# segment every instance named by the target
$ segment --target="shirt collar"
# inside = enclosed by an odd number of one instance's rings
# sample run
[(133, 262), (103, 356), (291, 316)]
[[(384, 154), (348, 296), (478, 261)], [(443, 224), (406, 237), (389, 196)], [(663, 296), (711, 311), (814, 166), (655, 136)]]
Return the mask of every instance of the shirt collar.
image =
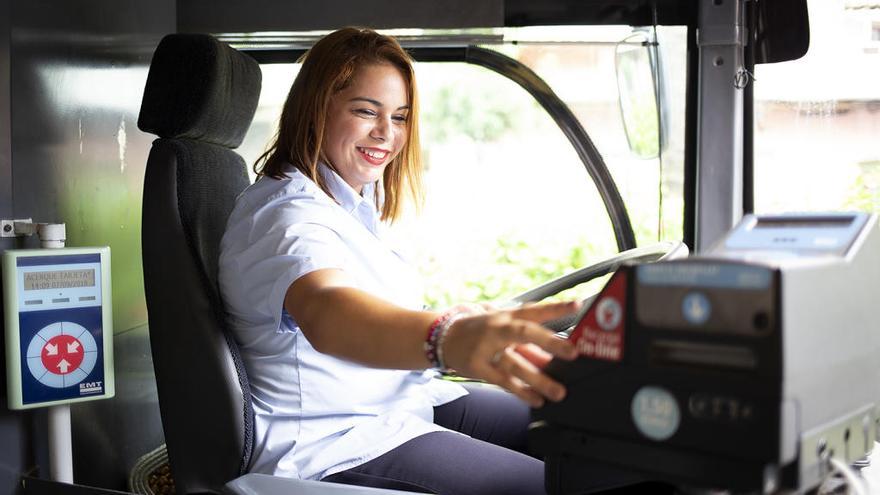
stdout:
[(365, 203), (374, 209), (375, 201), (376, 187), (375, 183), (371, 183), (364, 186), (363, 190), (363, 194), (359, 194), (332, 169), (323, 163), (319, 163), (318, 170), (325, 182), (332, 196), (347, 212), (352, 213)]
[(328, 188), (334, 200), (346, 211), (354, 217), (372, 233), (378, 236), (379, 216), (375, 204), (376, 194), (382, 199), (381, 187), (377, 189), (377, 183), (366, 184), (363, 188), (363, 195), (359, 194), (333, 170), (323, 163), (319, 163), (318, 169)]

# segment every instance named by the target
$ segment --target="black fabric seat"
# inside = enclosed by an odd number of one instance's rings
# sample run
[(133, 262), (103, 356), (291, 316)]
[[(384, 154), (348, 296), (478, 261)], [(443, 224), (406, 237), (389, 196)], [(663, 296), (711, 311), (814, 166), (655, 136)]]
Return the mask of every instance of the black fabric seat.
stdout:
[(171, 467), (178, 493), (219, 492), (225, 483), (245, 473), (251, 456), (253, 414), (248, 383), (237, 348), (228, 331), (217, 286), (218, 245), (237, 195), (249, 184), (245, 161), (233, 150), (241, 144), (254, 115), (261, 87), (261, 71), (256, 61), (207, 35), (174, 34), (164, 37), (153, 55), (138, 121), (139, 129), (160, 136), (153, 144), (146, 167), (143, 202), (142, 240), (144, 277), (150, 337), (162, 419)]
[(237, 195), (250, 183), (243, 159), (233, 151), (241, 143), (252, 120), (259, 99), (261, 73), (256, 61), (206, 35), (173, 34), (165, 37), (154, 52), (138, 122), (139, 129), (160, 136), (153, 144), (146, 167), (143, 202), (142, 243), (145, 288), (151, 345), (163, 426), (171, 469), (178, 494), (221, 493), (236, 495), (308, 495), (321, 493), (355, 495), (401, 495), (408, 492), (246, 474), (253, 447), (253, 414), (247, 377), (236, 344), (229, 332), (217, 283), (219, 243)]

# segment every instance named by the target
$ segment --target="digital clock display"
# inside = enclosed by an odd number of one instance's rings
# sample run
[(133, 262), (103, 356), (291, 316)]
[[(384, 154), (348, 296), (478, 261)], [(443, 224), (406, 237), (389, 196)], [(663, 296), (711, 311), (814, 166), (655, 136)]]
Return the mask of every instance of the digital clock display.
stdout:
[(38, 271), (32, 272), (27, 272), (23, 274), (24, 290), (71, 289), (69, 288), (94, 287), (96, 282), (96, 273), (95, 269), (74, 269), (72, 270)]

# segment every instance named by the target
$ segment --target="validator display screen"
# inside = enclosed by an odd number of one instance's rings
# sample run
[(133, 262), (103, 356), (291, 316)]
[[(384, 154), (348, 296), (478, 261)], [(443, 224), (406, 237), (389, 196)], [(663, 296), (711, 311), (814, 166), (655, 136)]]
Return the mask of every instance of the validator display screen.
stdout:
[(850, 225), (856, 217), (852, 216), (811, 216), (795, 217), (791, 216), (779, 217), (774, 217), (762, 217), (758, 219), (755, 228), (814, 228), (841, 227), (846, 227)]
[(88, 287), (94, 287), (96, 279), (96, 269), (76, 269), (74, 270), (38, 271), (23, 273), (23, 286), (24, 290), (67, 289), (73, 288)]

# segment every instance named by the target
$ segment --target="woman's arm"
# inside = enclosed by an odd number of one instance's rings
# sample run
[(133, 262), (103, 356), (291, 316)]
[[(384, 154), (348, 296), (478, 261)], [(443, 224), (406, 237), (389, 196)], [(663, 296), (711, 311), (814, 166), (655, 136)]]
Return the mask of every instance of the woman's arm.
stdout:
[[(400, 369), (422, 369), (432, 366), (425, 355), (424, 344), (428, 328), (440, 313), (404, 309), (356, 288), (343, 270), (321, 269), (310, 273), (296, 280), (287, 291), (284, 305), (317, 351), (373, 367)], [(459, 319), (451, 325), (443, 342), (443, 348), (446, 364), (466, 376), (477, 378), (502, 386), (534, 406), (539, 406), (545, 398), (560, 400), (564, 397), (564, 388), (540, 370), (554, 356), (572, 360), (577, 354), (569, 342), (557, 338), (538, 323), (565, 315), (578, 309), (575, 303), (528, 306), (512, 310), (501, 310)]]
[[(373, 367), (397, 369), (421, 369), (431, 367), (422, 348), (427, 330), (438, 314), (405, 309), (356, 288), (344, 271), (335, 269), (321, 269), (300, 277), (290, 286), (285, 297), (285, 309), (295, 319), (313, 347), (320, 352)], [(413, 330), (423, 328), (422, 333)]]

